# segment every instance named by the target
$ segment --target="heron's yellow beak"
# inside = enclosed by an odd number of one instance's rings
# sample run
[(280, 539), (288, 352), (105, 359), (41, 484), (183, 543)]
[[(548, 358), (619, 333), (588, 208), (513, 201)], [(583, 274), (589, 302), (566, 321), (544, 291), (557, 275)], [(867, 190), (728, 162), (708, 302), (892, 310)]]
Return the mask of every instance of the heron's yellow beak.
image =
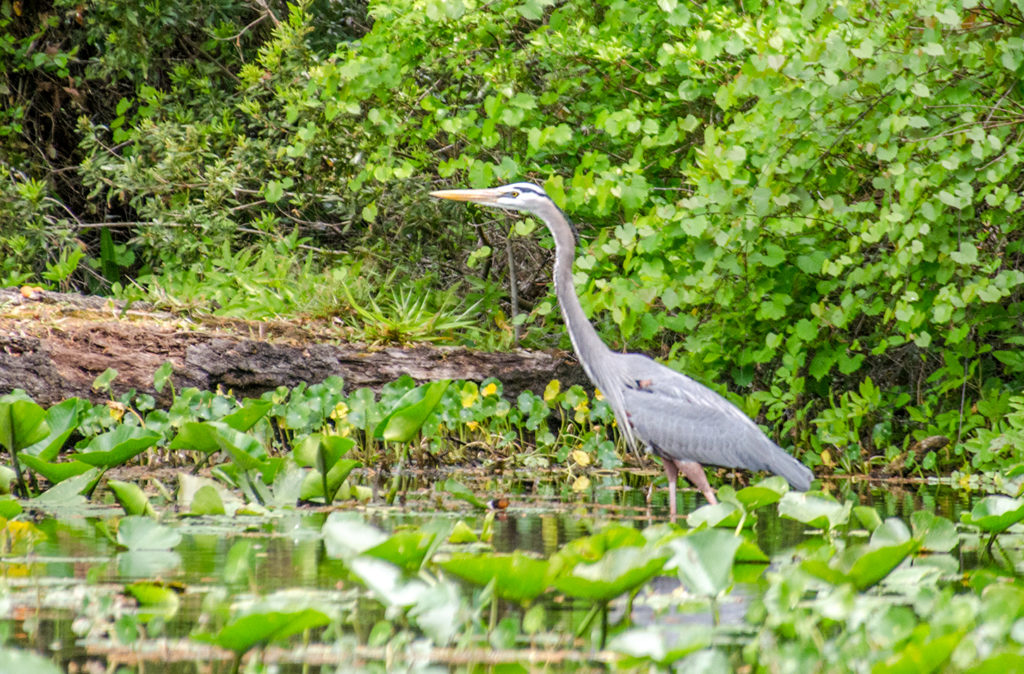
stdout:
[(445, 190), (433, 191), (429, 193), (433, 197), (451, 200), (477, 203), (484, 204), (495, 204), (502, 192), (497, 189), (460, 189), (458, 190)]

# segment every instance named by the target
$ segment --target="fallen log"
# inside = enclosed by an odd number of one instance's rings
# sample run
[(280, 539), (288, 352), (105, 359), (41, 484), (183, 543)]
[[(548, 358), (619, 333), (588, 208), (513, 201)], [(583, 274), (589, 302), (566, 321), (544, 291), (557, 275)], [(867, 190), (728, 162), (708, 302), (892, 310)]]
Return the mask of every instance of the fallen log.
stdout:
[(587, 384), (583, 371), (569, 352), (516, 350), (494, 354), (457, 347), (425, 345), (379, 347), (345, 341), (344, 330), (323, 322), (247, 321), (227, 319), (187, 317), (153, 310), (151, 306), (56, 292), (35, 292), (26, 297), (17, 289), (0, 289), (0, 395), (21, 388), (41, 404), (50, 405), (74, 395), (99, 402), (109, 395), (92, 389), (94, 379), (111, 367), (119, 372), (111, 387), (115, 397), (130, 389), (153, 395), (162, 406), (170, 402), (169, 386), (159, 393), (153, 387), (154, 372), (166, 361), (173, 365), (172, 383), (177, 390), (187, 387), (229, 390), (239, 397), (256, 397), (279, 386), (293, 387), (301, 382), (316, 383), (334, 374), (343, 377), (347, 391), (362, 387), (377, 389), (406, 373), (419, 382), (442, 379), (482, 380), (493, 375), (503, 382), (505, 394), (513, 396), (526, 389), (540, 393), (553, 377), (566, 384)]

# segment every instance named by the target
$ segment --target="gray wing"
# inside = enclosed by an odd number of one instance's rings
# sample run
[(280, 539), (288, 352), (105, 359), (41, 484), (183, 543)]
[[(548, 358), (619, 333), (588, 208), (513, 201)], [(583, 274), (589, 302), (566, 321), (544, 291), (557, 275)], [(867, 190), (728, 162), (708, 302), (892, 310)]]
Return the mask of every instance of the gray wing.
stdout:
[(769, 471), (783, 477), (796, 489), (807, 490), (813, 475), (810, 470), (772, 442), (750, 418), (722, 396), (696, 381), (639, 354), (625, 354), (616, 356), (620, 361), (618, 371), (624, 410), (634, 433), (660, 456), (673, 459), (727, 467)]

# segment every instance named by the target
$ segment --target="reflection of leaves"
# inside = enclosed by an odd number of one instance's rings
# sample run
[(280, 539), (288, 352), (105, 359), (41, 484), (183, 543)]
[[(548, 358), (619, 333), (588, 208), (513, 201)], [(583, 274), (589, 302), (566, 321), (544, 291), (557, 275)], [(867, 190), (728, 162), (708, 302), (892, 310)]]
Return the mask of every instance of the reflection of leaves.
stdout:
[(341, 559), (347, 561), (369, 549), (382, 543), (387, 539), (387, 535), (379, 529), (363, 521), (361, 517), (354, 513), (336, 511), (331, 513), (323, 525), (322, 530), (326, 551), (329, 557)]
[(117, 537), (117, 543), (121, 546), (130, 550), (168, 550), (177, 546), (181, 541), (181, 535), (178, 531), (144, 516), (131, 516), (122, 518), (118, 526)]

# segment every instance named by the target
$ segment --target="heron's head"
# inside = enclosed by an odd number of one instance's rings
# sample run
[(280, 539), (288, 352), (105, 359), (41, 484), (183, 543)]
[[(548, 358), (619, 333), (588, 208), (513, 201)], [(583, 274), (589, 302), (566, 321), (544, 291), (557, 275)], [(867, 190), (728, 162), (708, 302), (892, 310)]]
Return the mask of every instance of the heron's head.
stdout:
[(549, 196), (539, 187), (530, 183), (520, 182), (489, 189), (467, 189), (431, 191), (430, 195), (439, 198), (476, 203), (481, 205), (511, 210), (523, 211), (536, 214), (542, 207), (553, 204)]

